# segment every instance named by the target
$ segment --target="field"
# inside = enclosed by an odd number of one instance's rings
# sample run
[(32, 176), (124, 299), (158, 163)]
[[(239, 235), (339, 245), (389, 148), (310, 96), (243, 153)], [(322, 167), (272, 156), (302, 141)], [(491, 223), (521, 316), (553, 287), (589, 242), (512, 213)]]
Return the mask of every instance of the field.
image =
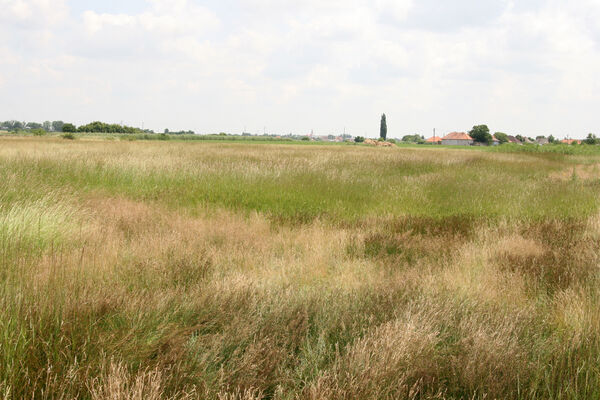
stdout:
[(600, 154), (527, 153), (423, 147), (382, 149), (359, 146), (307, 146), (288, 144), (82, 140), (69, 141), (58, 138), (0, 138), (0, 399), (333, 399), (600, 399), (600, 202)]

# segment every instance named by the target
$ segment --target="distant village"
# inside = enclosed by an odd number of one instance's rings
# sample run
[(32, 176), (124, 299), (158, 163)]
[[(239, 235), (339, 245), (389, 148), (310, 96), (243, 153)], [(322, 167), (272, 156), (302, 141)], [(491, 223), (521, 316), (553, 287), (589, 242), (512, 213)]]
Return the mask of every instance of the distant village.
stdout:
[[(515, 136), (498, 133), (492, 134), (490, 142), (482, 141), (478, 141), (465, 132), (452, 132), (442, 137), (438, 136), (434, 136), (427, 138), (420, 135), (406, 135), (401, 138), (393, 138), (385, 139), (385, 142), (430, 145), (459, 146), (497, 146), (506, 143), (520, 145), (532, 144), (537, 145), (562, 144), (572, 145), (573, 144), (583, 144), (591, 138), (594, 142), (589, 144), (596, 144), (597, 138), (592, 134), (587, 140), (568, 139), (557, 140), (552, 136), (537, 136), (536, 138), (524, 137), (520, 135)], [(359, 136), (341, 135), (314, 135), (310, 134), (305, 136), (293, 137), (294, 135), (278, 136), (274, 136), (279, 139), (290, 138), (313, 141), (330, 142), (364, 142), (370, 144), (376, 140)]]
[(526, 137), (501, 134), (495, 134), (491, 136), (491, 140), (489, 143), (476, 141), (468, 133), (462, 132), (452, 132), (443, 137), (433, 136), (427, 139), (423, 139), (423, 144), (455, 146), (481, 146), (486, 145), (497, 146), (504, 143), (508, 143), (520, 145), (529, 144), (546, 145), (554, 143), (571, 144), (583, 144), (582, 140), (569, 139), (557, 140), (552, 137), (539, 136), (535, 139)]
[(426, 145), (463, 146), (498, 146), (504, 144), (522, 145), (577, 144), (600, 144), (600, 140), (592, 133), (588, 134), (587, 138), (582, 140), (568, 138), (560, 140), (550, 136), (527, 137), (520, 135), (510, 135), (500, 132), (491, 134), (487, 125), (478, 125), (468, 132), (452, 132), (442, 136), (434, 135), (428, 138), (419, 134), (405, 135), (400, 138), (388, 138), (387, 133), (387, 123), (385, 113), (382, 117), (380, 129), (380, 137), (376, 140), (361, 136), (354, 136), (346, 133), (340, 134), (317, 135), (312, 131), (307, 134), (270, 134), (265, 131), (254, 134), (247, 132), (236, 134), (222, 132), (217, 134), (198, 134), (192, 130), (176, 131), (165, 129), (163, 133), (157, 133), (149, 129), (137, 128), (119, 124), (110, 124), (97, 121), (79, 126), (61, 121), (47, 121), (42, 123), (28, 122), (21, 122), (16, 120), (0, 121), (0, 135), (7, 134), (20, 134), (41, 136), (46, 134), (75, 133), (80, 135), (96, 134), (137, 135), (141, 139), (167, 139), (174, 136), (187, 139), (226, 140), (245, 139), (299, 141), (324, 142), (347, 142), (383, 145), (387, 146), (400, 143)]

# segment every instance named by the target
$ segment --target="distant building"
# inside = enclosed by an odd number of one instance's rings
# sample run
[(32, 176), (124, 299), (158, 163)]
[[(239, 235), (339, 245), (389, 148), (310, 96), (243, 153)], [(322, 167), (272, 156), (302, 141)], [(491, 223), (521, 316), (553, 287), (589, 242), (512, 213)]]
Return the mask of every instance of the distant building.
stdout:
[(442, 144), (442, 138), (437, 136), (432, 136), (434, 137), (428, 138), (425, 142), (428, 144)]
[(545, 145), (549, 144), (549, 140), (546, 138), (539, 138), (535, 140), (538, 145)]
[(461, 132), (452, 132), (442, 138), (442, 144), (452, 146), (469, 146), (473, 145), (474, 141), (467, 133)]
[(569, 139), (565, 139), (560, 141), (562, 142), (560, 143), (565, 144), (569, 144), (567, 145), (576, 144), (581, 144), (582, 142), (581, 140)]
[(492, 146), (496, 146), (500, 145), (500, 140), (499, 140), (494, 136), (496, 135), (492, 135)]
[(522, 142), (514, 136), (509, 135), (508, 137), (507, 135), (508, 142), (514, 144), (522, 144)]

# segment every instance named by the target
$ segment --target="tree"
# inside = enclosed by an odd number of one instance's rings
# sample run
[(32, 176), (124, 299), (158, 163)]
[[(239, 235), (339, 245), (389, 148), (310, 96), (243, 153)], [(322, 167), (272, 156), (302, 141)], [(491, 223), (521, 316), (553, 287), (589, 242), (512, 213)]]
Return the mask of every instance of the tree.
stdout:
[(469, 135), (473, 138), (475, 142), (490, 144), (491, 143), (493, 139), (491, 134), (487, 125), (478, 125), (473, 127), (473, 128), (469, 133)]
[(497, 132), (493, 135), (499, 140), (500, 144), (506, 143), (510, 140), (508, 140), (508, 135), (505, 133), (501, 132)]
[(356, 136), (358, 137), (355, 137), (354, 141), (357, 143), (361, 143), (365, 141), (365, 138), (361, 136)]
[(52, 130), (55, 132), (62, 132), (63, 130), (64, 122), (62, 121), (53, 121), (52, 124)]
[(46, 132), (50, 132), (52, 129), (52, 125), (50, 121), (45, 121), (44, 123), (43, 121), (42, 127)]
[(589, 133), (587, 137), (584, 141), (585, 144), (591, 145), (595, 145), (598, 143), (598, 139), (595, 134)]
[(381, 118), (380, 129), (380, 138), (384, 140), (386, 140), (387, 136), (387, 125), (386, 116), (384, 113)]
[(6, 121), (2, 123), (2, 128), (7, 130), (10, 131), (18, 131), (24, 129), (25, 125), (25, 124), (19, 121), (13, 120), (9, 121)]
[(424, 141), (423, 137), (417, 134), (413, 134), (415, 135), (407, 135), (403, 136), (402, 140), (403, 142), (416, 143), (424, 143)]
[(553, 135), (550, 135), (548, 138), (549, 143), (554, 143), (558, 142)]
[(526, 141), (526, 138), (521, 135), (516, 135), (517, 140), (518, 140), (523, 143), (527, 142)]
[(26, 124), (26, 128), (31, 130), (42, 129), (42, 124), (35, 122), (30, 122)]
[(74, 124), (69, 123), (65, 123), (62, 127), (62, 132), (69, 133), (73, 133), (77, 131), (77, 129)]

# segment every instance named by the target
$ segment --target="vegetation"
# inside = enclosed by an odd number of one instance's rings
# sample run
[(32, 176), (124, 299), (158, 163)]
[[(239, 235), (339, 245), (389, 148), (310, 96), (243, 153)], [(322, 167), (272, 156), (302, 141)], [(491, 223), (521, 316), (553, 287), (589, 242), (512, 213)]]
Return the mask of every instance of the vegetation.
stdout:
[(473, 139), (476, 142), (488, 144), (492, 144), (491, 143), (493, 139), (489, 129), (487, 125), (478, 125), (473, 127), (469, 134)]
[(102, 133), (141, 133), (144, 132), (140, 129), (122, 125), (116, 124), (108, 124), (98, 121), (89, 124), (80, 126), (78, 129), (79, 132)]
[[(380, 399), (384, 398), (555, 399), (599, 398), (600, 394), (600, 291), (599, 146), (503, 146), (465, 151), (441, 147), (384, 149), (364, 146), (257, 145), (248, 143), (101, 141), (65, 141), (50, 137), (0, 138), (0, 371), (0, 398), (179, 399)], [(578, 153), (523, 152), (528, 149), (568, 149)]]
[(385, 141), (387, 137), (387, 123), (386, 116), (384, 113), (381, 118), (380, 127), (380, 139), (382, 139)]
[(30, 122), (24, 122), (13, 120), (8, 121), (0, 122), (0, 130), (11, 132), (15, 132), (27, 130), (32, 131), (37, 131), (42, 130), (45, 132), (62, 132), (62, 128), (64, 124), (63, 121), (46, 121), (42, 123)]
[(62, 132), (68, 133), (72, 133), (77, 132), (77, 130), (76, 126), (70, 123), (65, 123), (62, 128)]
[(414, 143), (421, 144), (425, 143), (425, 139), (421, 136), (417, 134), (413, 134), (415, 135), (407, 135), (403, 136), (402, 141), (408, 143)]
[(506, 133), (500, 132), (496, 132), (494, 135), (496, 139), (500, 142), (500, 144), (508, 143), (509, 141), (508, 136)]
[(585, 144), (591, 145), (595, 145), (599, 143), (599, 140), (595, 134), (591, 133), (590, 132), (584, 141)]

